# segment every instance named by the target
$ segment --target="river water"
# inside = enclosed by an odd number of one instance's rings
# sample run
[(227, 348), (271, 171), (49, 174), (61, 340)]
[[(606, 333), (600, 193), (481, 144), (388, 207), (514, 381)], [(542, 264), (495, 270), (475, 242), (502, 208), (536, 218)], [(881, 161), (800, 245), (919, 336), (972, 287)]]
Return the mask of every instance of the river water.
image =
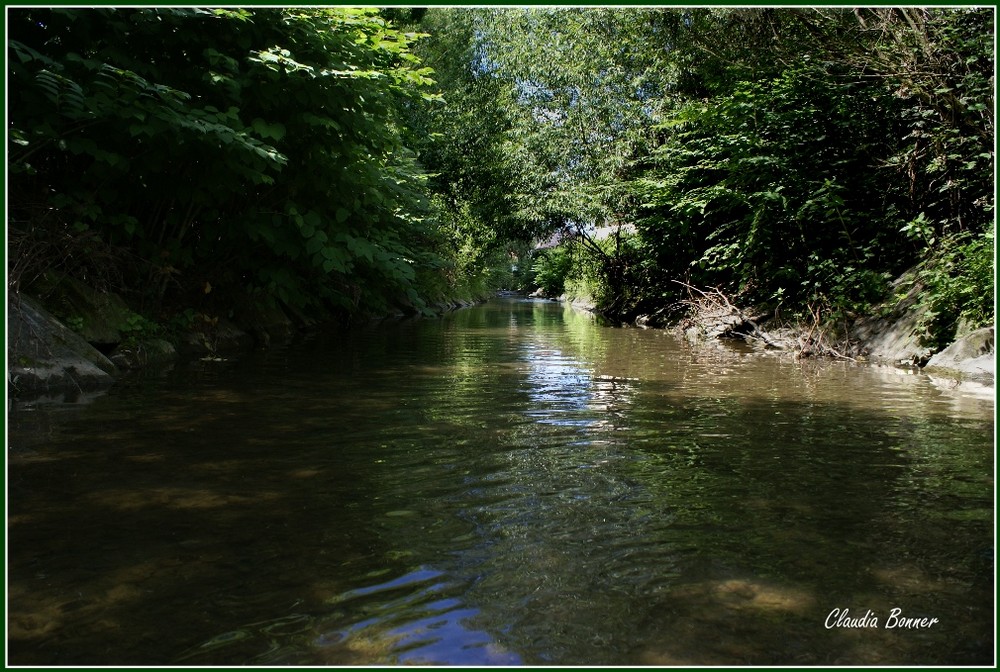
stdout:
[(994, 401), (934, 385), (923, 375), (836, 362), (801, 362), (722, 347), (692, 348), (662, 331), (605, 327), (590, 315), (552, 302), (499, 300), (444, 316), (311, 334), (295, 344), (232, 362), (192, 362), (154, 376), (123, 382), (96, 399), (13, 403), (8, 413), (8, 661), (28, 665), (373, 665), (410, 663), (480, 665), (829, 665), (992, 664), (994, 660)]

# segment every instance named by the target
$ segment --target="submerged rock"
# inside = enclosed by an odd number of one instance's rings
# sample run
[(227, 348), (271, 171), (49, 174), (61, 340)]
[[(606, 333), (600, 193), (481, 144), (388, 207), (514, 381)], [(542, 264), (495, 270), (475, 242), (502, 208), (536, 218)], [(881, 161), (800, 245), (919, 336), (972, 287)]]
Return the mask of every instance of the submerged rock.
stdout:
[(116, 366), (82, 337), (68, 328), (31, 298), (23, 294), (10, 294), (8, 301), (7, 315), (8, 323), (8, 385), (12, 395), (62, 390), (77, 391), (100, 388), (111, 385), (117, 372)]

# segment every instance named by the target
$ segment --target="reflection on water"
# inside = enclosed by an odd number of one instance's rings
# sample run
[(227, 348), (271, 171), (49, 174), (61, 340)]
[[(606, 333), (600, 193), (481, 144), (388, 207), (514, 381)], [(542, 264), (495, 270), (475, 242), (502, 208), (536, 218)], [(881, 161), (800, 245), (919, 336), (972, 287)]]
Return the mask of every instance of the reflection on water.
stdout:
[[(735, 665), (816, 664), (990, 664), (993, 650), (993, 403), (990, 399), (936, 386), (924, 377), (838, 363), (798, 362), (717, 348), (691, 349), (662, 332), (600, 327), (590, 315), (548, 302), (499, 301), (442, 318), (315, 334), (299, 343), (236, 363), (192, 363), (157, 378), (122, 385), (88, 405), (14, 405), (9, 415), (9, 660), (16, 664), (451, 664), (474, 665), (561, 664)], [(825, 627), (831, 610), (878, 615), (880, 628)], [(883, 627), (894, 608), (907, 617), (939, 619), (933, 627), (915, 630)]]

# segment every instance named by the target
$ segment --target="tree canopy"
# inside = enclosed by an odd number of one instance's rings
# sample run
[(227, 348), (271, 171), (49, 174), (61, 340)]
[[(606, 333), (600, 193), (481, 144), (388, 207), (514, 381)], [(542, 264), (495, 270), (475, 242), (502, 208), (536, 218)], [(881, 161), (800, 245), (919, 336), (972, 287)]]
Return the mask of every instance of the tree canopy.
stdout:
[(92, 233), (92, 242), (131, 270), (128, 284), (157, 302), (167, 295), (232, 285), (250, 293), (265, 292), (298, 309), (326, 301), (345, 310), (398, 294), (418, 302), (413, 283), (418, 273), (442, 262), (435, 256), (436, 232), (427, 222), (426, 178), (403, 139), (402, 110), (435, 99), (428, 71), (411, 51), (417, 35), (396, 30), (373, 9), (289, 9), (77, 9), (12, 10), (10, 14), (11, 95), (10, 106), (11, 227), (24, 235), (75, 236)]
[[(273, 300), (299, 313), (333, 309), (345, 315), (397, 306), (420, 310), (433, 301), (531, 282), (534, 267), (552, 292), (577, 282), (610, 315), (629, 317), (658, 310), (678, 297), (683, 283), (719, 287), (745, 300), (777, 310), (856, 314), (877, 300), (901, 271), (916, 266), (935, 303), (941, 333), (961, 318), (981, 324), (993, 318), (993, 10), (981, 8), (602, 8), (356, 9), (351, 8), (212, 8), (22, 8), (9, 10), (9, 221), (13, 282), (26, 285), (50, 267), (126, 292), (151, 313), (239, 293)], [(529, 251), (555, 234), (561, 254)]]
[[(660, 309), (685, 290), (677, 281), (724, 288), (748, 302), (803, 312), (821, 308), (831, 314), (856, 315), (885, 295), (890, 279), (919, 263), (922, 280), (933, 289), (941, 330), (953, 329), (959, 316), (980, 324), (992, 319), (993, 153), (993, 11), (980, 9), (637, 9), (482, 10), (478, 38), (490, 76), (513, 82), (521, 111), (518, 141), (531, 150), (534, 193), (524, 195), (542, 220), (575, 223), (586, 261), (577, 265), (603, 310), (625, 317)], [(617, 233), (598, 243), (589, 234), (609, 227)]]

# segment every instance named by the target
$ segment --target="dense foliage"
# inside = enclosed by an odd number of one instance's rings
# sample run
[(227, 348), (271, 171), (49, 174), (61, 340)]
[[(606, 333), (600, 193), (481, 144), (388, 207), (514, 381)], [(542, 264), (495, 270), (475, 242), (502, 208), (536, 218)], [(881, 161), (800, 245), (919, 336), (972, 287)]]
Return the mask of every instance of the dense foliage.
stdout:
[[(167, 300), (204, 303), (213, 290), (223, 303), (234, 291), (276, 298), (294, 311), (333, 306), (346, 313), (396, 300), (421, 306), (421, 292), (449, 261), (439, 253), (445, 243), (426, 215), (431, 211), (424, 175), (404, 141), (402, 109), (434, 98), (428, 71), (411, 51), (416, 36), (395, 30), (372, 9), (154, 9), (22, 9), (9, 12), (11, 243), (38, 258), (22, 262), (22, 272), (55, 266), (134, 294), (150, 309)], [(57, 241), (58, 250), (46, 249), (41, 241)]]
[[(573, 225), (578, 269), (567, 274), (593, 279), (587, 291), (605, 311), (624, 318), (657, 311), (685, 293), (684, 283), (719, 287), (742, 300), (793, 314), (852, 316), (884, 297), (890, 280), (915, 264), (936, 312), (934, 331), (953, 332), (958, 317), (977, 325), (992, 321), (993, 151), (993, 11), (970, 9), (763, 9), (561, 10), (486, 11), (481, 39), (496, 76), (521, 83), (520, 105), (531, 112), (521, 133), (547, 186), (540, 194), (550, 226)], [(553, 253), (546, 252), (539, 269), (548, 273)]]
[(739, 82), (729, 94), (716, 97), (711, 106), (693, 102), (679, 109), (677, 117), (661, 125), (667, 138), (639, 163), (642, 169), (632, 188), (640, 197), (640, 232), (659, 271), (669, 277), (687, 277), (695, 285), (724, 285), (756, 302), (865, 302), (880, 298), (883, 280), (903, 269), (893, 249), (899, 240), (890, 180), (883, 180), (876, 169), (884, 139), (900, 133), (892, 117), (893, 100), (875, 84), (840, 80), (824, 66), (807, 65), (787, 70), (771, 81)]
[(623, 318), (660, 311), (684, 295), (685, 284), (710, 287), (783, 314), (849, 316), (869, 310), (901, 272), (913, 267), (933, 309), (931, 331), (945, 339), (960, 318), (975, 326), (993, 320), (993, 10), (888, 8), (434, 9), (175, 9), (15, 9), (8, 12), (11, 279), (22, 287), (49, 267), (125, 292), (148, 311), (226, 301), (235, 294), (271, 300), (304, 314), (333, 307), (346, 314), (474, 296), (526, 282), (547, 292), (587, 294), (605, 312)]

